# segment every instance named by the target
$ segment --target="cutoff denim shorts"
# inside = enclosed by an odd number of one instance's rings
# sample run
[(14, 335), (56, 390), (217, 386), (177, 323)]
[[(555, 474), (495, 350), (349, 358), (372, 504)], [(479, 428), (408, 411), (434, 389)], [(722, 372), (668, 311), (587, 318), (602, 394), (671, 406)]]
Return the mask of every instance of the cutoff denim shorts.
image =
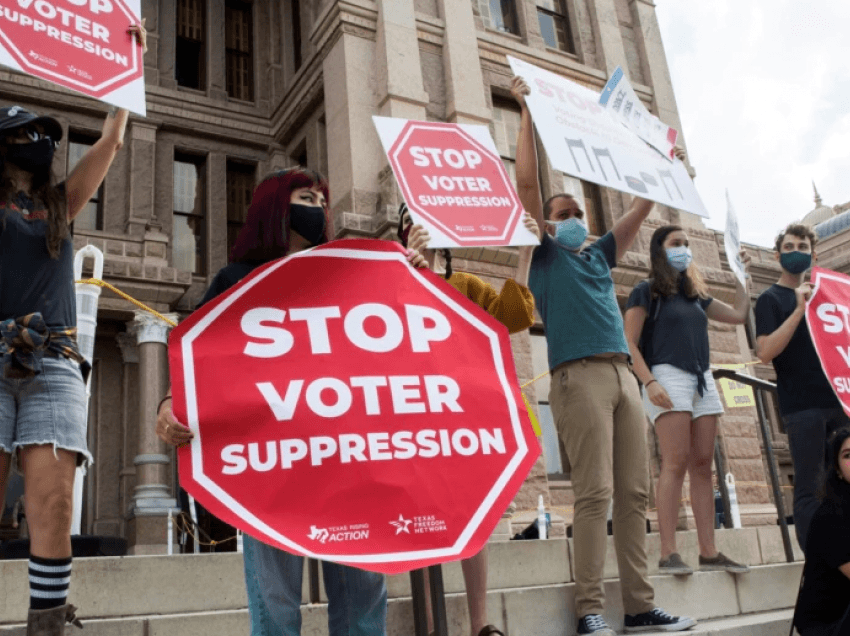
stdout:
[(654, 425), (659, 416), (668, 412), (690, 412), (693, 420), (708, 415), (722, 415), (724, 411), (716, 385), (710, 370), (705, 371), (705, 378), (706, 386), (701, 397), (697, 390), (698, 379), (695, 374), (684, 371), (672, 365), (666, 364), (652, 365), (651, 373), (667, 392), (674, 406), (672, 410), (663, 409), (655, 405), (650, 401), (645, 386), (642, 391), (645, 409)]
[(86, 427), (86, 390), (79, 364), (67, 358), (45, 354), (40, 363), (42, 372), (30, 378), (15, 379), (5, 378), (5, 368), (11, 359), (6, 355), (0, 356), (0, 437), (0, 451), (10, 453), (23, 446), (38, 445), (51, 445), (55, 448), (78, 452), (78, 465), (89, 465), (93, 460), (87, 446)]

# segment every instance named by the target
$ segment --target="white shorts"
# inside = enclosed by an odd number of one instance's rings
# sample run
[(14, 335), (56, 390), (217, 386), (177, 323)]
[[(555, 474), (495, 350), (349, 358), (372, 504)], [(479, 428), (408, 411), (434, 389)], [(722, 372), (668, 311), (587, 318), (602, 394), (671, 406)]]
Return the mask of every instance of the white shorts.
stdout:
[(687, 372), (668, 364), (653, 365), (651, 371), (658, 383), (665, 389), (674, 405), (673, 409), (663, 409), (651, 403), (644, 386), (642, 393), (645, 408), (653, 424), (661, 414), (669, 412), (690, 412), (693, 420), (708, 415), (722, 415), (724, 411), (715, 382), (710, 370), (705, 372), (705, 378), (706, 386), (701, 397), (697, 391), (698, 379), (695, 374)]

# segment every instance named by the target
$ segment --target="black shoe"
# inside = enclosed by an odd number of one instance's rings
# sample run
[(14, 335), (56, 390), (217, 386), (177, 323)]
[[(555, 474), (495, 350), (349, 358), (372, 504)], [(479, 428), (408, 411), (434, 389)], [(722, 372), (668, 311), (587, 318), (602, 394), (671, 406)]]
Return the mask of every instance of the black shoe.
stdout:
[(591, 614), (581, 618), (578, 623), (577, 633), (580, 635), (587, 634), (593, 634), (597, 636), (616, 636), (616, 632), (610, 629), (601, 615)]
[(624, 624), (625, 632), (629, 633), (642, 632), (665, 631), (673, 632), (686, 630), (696, 625), (697, 621), (689, 617), (683, 617), (673, 616), (658, 607), (651, 610), (651, 611), (635, 615), (625, 615)]

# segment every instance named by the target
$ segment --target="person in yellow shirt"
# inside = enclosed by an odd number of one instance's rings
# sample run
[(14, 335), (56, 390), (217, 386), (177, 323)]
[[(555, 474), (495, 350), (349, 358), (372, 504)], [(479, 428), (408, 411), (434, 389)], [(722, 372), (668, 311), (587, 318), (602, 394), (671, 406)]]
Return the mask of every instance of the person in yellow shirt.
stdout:
[[(482, 308), (504, 325), (510, 333), (516, 333), (529, 328), (534, 322), (534, 299), (527, 285), (532, 254), (534, 246), (519, 246), (519, 260), (514, 278), (507, 280), (499, 293), (492, 285), (471, 274), (452, 271), (451, 251), (447, 249), (439, 250), (428, 249), (430, 235), (423, 226), (413, 224), (407, 206), (403, 203), (399, 211), (398, 237), (403, 246), (409, 249), (408, 256), (412, 263), (422, 262), (410, 257), (412, 250), (421, 254), (432, 271), (442, 274), (450, 285)], [(486, 621), (486, 607), (488, 559), (486, 547), (476, 555), (461, 562), (465, 584), (472, 636), (505, 636), (502, 632)], [(523, 213), (523, 224), (539, 239), (541, 234), (538, 225), (530, 215)]]

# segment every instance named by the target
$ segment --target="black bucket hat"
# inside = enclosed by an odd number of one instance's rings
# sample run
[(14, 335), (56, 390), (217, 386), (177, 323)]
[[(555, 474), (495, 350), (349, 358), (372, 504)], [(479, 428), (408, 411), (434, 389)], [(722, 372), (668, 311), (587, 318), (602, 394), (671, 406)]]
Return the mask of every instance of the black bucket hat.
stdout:
[(4, 136), (8, 133), (16, 129), (29, 124), (37, 124), (42, 126), (46, 134), (56, 143), (62, 140), (63, 134), (62, 127), (56, 119), (46, 116), (39, 116), (19, 106), (12, 106), (0, 108), (0, 137)]

